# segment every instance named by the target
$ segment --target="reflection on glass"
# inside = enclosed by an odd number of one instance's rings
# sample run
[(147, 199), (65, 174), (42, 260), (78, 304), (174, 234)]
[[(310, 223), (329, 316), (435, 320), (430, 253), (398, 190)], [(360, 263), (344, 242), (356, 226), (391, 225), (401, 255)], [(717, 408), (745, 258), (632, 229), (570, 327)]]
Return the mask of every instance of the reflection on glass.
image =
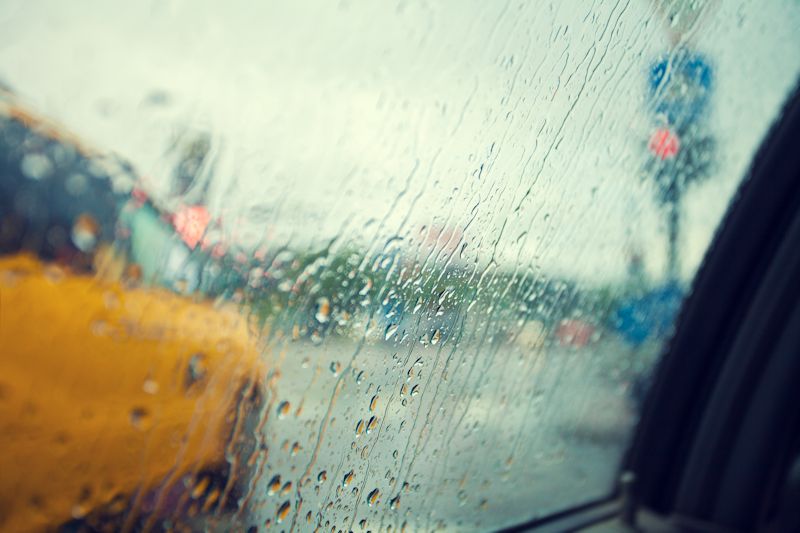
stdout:
[[(605, 496), (613, 489), (657, 357), (704, 251), (755, 150), (797, 77), (800, 8), (796, 3), (684, 2), (550, 3), (347, 2), (215, 6), (210, 3), (97, 3), (79, 13), (55, 1), (43, 7), (13, 1), (0, 8), (0, 112), (0, 343), (0, 430), (9, 437), (0, 447), (0, 526), (15, 530), (80, 527), (138, 530), (491, 530)], [(40, 117), (36, 109), (69, 126), (76, 134)]]

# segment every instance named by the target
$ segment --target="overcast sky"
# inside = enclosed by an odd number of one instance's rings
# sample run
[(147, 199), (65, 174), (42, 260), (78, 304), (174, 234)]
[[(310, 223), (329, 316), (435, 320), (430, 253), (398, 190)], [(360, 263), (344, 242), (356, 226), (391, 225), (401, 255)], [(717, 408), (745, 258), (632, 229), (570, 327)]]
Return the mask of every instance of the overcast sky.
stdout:
[[(421, 2), (319, 1), (266, 2), (181, 0), (128, 2), (6, 0), (0, 4), (0, 78), (32, 105), (100, 147), (123, 154), (147, 177), (153, 190), (165, 194), (173, 160), (167, 154), (170, 141), (182, 130), (210, 134), (217, 163), (207, 202), (242, 242), (318, 246), (338, 235), (337, 246), (381, 246), (394, 236), (411, 251), (418, 246), (423, 227), (451, 227), (463, 230), (464, 261), (495, 261), (503, 268), (534, 268), (584, 279), (620, 279), (630, 249), (640, 249), (653, 276), (662, 271), (665, 243), (651, 192), (639, 177), (652, 122), (644, 103), (647, 67), (668, 48), (667, 25), (650, 0), (608, 2), (444, 1)], [(800, 1), (729, 1), (714, 3), (687, 42), (712, 59), (715, 76), (711, 129), (719, 140), (719, 163), (711, 181), (688, 192), (684, 263), (687, 276), (694, 270), (748, 163), (800, 73)]]

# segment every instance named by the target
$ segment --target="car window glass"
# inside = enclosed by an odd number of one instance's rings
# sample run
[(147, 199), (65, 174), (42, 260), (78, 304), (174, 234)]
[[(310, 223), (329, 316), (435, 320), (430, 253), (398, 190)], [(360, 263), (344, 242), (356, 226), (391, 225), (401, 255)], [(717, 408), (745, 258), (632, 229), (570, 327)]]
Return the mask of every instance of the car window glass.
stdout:
[[(33, 473), (11, 475), (0, 493), (46, 523), (196, 529), (389, 531), (497, 529), (611, 494), (650, 379), (650, 373), (705, 251), (756, 149), (795, 84), (800, 70), (800, 3), (793, 1), (442, 2), (408, 1), (174, 2), (4, 2), (0, 10), (0, 66), (3, 162), (0, 242), (9, 302), (23, 286), (68, 301), (96, 291), (109, 315), (81, 326), (53, 324), (60, 364), (18, 368), (18, 405), (70, 403), (85, 392), (84, 410), (103, 404), (103, 424), (76, 415), (63, 448), (42, 444), (44, 457), (97, 465), (99, 473), (57, 478), (66, 515)], [(14, 284), (22, 250), (66, 266), (67, 286)], [(88, 338), (116, 354), (98, 362), (69, 347)], [(95, 364), (135, 390), (128, 397), (83, 370)], [(24, 458), (25, 434), (50, 434), (35, 416), (7, 456)], [(25, 354), (26, 333), (4, 328), (2, 340)], [(76, 429), (85, 423), (102, 435), (85, 447)], [(126, 444), (99, 456), (114, 433)], [(36, 468), (44, 480), (56, 470), (47, 459)], [(65, 395), (41, 396), (50, 383)], [(67, 380), (61, 366), (82, 369)]]

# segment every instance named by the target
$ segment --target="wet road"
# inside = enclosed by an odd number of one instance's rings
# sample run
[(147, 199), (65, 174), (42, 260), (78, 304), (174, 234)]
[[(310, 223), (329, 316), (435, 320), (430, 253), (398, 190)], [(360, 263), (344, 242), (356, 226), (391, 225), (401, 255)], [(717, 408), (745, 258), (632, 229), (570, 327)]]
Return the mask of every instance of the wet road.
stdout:
[(631, 350), (610, 338), (581, 349), (552, 346), (531, 350), (509, 343), (487, 343), (463, 338), (459, 344), (445, 340), (436, 345), (372, 343), (330, 337), (318, 345), (305, 341), (273, 340), (266, 352), (272, 369), (264, 427), (259, 435), (267, 449), (256, 468), (249, 505), (253, 521), (279, 529), (310, 530), (315, 526), (356, 531), (397, 529), (416, 530), (488, 530), (606, 494), (614, 481), (635, 417), (621, 380), (613, 374)]

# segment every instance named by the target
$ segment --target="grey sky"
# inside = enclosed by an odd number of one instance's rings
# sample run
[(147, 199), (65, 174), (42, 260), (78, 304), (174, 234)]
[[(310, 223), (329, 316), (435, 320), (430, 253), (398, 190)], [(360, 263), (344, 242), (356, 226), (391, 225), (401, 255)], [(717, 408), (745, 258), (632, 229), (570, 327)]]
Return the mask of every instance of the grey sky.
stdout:
[[(381, 245), (395, 235), (414, 250), (423, 226), (464, 227), (464, 261), (497, 261), (502, 268), (536, 268), (586, 279), (620, 279), (630, 247), (643, 249), (649, 271), (656, 276), (662, 269), (664, 243), (651, 194), (638, 177), (651, 122), (644, 109), (645, 71), (655, 56), (668, 49), (667, 30), (650, 1), (586, 2), (370, 2), (366, 1), (250, 2), (239, 1), (75, 2), (6, 0), (0, 7), (0, 76), (33, 105), (101, 147), (114, 150), (133, 162), (155, 190), (164, 191), (172, 162), (165, 150), (177, 130), (209, 131), (219, 163), (210, 190), (210, 204), (242, 242), (317, 246), (339, 234), (338, 245)], [(714, 60), (717, 87), (712, 122), (721, 147), (716, 176), (689, 196), (684, 271), (692, 272), (758, 144), (796, 80), (800, 66), (800, 2), (718, 2), (689, 42)], [(156, 90), (169, 96), (167, 105), (149, 105), (146, 98)]]

